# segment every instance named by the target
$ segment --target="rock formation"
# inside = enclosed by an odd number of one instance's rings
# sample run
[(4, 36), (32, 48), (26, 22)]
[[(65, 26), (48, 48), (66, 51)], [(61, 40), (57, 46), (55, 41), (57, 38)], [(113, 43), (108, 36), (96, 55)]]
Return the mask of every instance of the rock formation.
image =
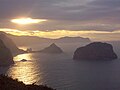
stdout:
[(63, 53), (62, 49), (55, 44), (54, 43), (52, 44), (48, 47), (47, 47), (40, 51), (40, 52), (45, 53), (57, 53), (55, 54), (59, 53)]
[(32, 48), (27, 48), (26, 52), (28, 53), (32, 52)]
[(110, 60), (117, 59), (117, 56), (113, 50), (113, 48), (111, 44), (99, 42), (95, 42), (91, 43), (83, 47), (78, 48), (74, 53), (73, 59), (78, 60)]
[(0, 40), (0, 66), (6, 65), (4, 66), (6, 66), (10, 65), (14, 63), (12, 54), (8, 48), (6, 48), (6, 47), (1, 39)]
[(10, 49), (10, 50), (14, 56), (15, 55), (20, 54), (26, 52), (18, 48), (12, 40), (13, 39), (11, 39), (8, 37), (7, 37), (6, 33), (2, 32), (0, 32), (0, 38), (4, 43), (7, 48)]

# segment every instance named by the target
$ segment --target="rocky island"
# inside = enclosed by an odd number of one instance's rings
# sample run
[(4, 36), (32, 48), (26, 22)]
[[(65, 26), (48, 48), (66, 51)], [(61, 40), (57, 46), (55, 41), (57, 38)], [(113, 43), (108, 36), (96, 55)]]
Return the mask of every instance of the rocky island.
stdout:
[(12, 54), (10, 50), (6, 47), (1, 39), (0, 40), (0, 66), (8, 66), (14, 63)]
[(52, 53), (56, 54), (63, 53), (62, 49), (59, 47), (54, 43), (52, 44), (48, 47), (47, 47), (40, 51), (40, 52), (45, 53)]
[(74, 53), (73, 58), (75, 60), (110, 60), (117, 59), (117, 56), (113, 50), (113, 48), (111, 44), (99, 42), (95, 42), (91, 43), (83, 47), (78, 48)]

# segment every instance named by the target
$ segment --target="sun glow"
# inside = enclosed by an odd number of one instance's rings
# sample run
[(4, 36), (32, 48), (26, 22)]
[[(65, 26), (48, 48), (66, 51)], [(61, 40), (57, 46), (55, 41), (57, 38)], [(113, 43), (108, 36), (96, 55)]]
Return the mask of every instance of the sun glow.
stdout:
[(24, 24), (22, 25), (29, 24), (34, 24), (42, 22), (47, 21), (46, 19), (38, 19), (26, 18), (18, 18), (16, 19), (12, 19), (11, 22), (18, 24)]

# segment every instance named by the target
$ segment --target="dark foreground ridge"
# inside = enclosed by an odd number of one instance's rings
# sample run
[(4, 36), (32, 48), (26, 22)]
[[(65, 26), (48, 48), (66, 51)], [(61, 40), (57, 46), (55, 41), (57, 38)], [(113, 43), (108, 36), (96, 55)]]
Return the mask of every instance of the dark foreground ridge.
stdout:
[(55, 90), (57, 89), (53, 89), (44, 85), (34, 85), (36, 84), (25, 85), (23, 82), (19, 82), (16, 78), (15, 80), (10, 77), (4, 75), (0, 75), (0, 90)]
[(99, 42), (95, 42), (91, 43), (83, 47), (78, 48), (74, 53), (73, 59), (78, 60), (110, 60), (117, 59), (117, 56), (113, 50), (113, 48), (111, 44)]

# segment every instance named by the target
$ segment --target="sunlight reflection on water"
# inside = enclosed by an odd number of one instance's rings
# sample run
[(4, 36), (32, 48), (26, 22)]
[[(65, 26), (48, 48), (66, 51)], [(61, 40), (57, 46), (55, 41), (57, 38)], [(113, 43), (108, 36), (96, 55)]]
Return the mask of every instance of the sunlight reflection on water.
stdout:
[[(30, 57), (33, 55), (29, 54), (23, 54), (19, 55), (15, 57), (14, 58), (15, 63), (14, 66), (13, 66), (9, 69), (7, 73), (9, 74), (9, 76), (13, 77), (15, 80), (16, 78), (20, 81), (22, 81), (26, 84), (28, 84), (37, 83), (38, 81), (41, 82), (39, 81), (43, 82), (41, 81), (42, 79), (42, 74), (39, 69), (38, 71), (37, 68), (37, 67), (35, 62), (31, 61), (32, 58)], [(25, 62), (19, 61), (23, 59), (24, 59), (28, 60)]]
[(14, 61), (19, 61), (23, 59), (30, 60), (32, 60), (32, 54), (19, 54), (21, 55), (16, 55), (18, 56), (14, 57)]
[[(68, 45), (62, 50), (66, 51), (65, 53), (61, 54), (54, 55), (52, 54), (32, 53), (26, 54), (22, 54), (15, 57), (14, 58), (15, 64), (9, 68), (5, 68), (6, 70), (8, 69), (7, 73), (8, 75), (18, 79), (19, 81), (23, 81), (24, 83), (29, 84), (36, 82), (38, 83), (36, 84), (45, 84), (58, 90), (120, 90), (120, 59), (115, 60), (111, 61), (78, 61), (72, 60), (73, 52), (75, 49), (71, 47), (78, 47), (74, 45), (72, 46)], [(120, 58), (120, 48), (118, 44), (113, 45), (115, 46), (115, 50), (119, 56)], [(25, 59), (28, 61), (24, 62), (20, 61), (23, 59)], [(2, 72), (4, 68), (1, 68)]]

